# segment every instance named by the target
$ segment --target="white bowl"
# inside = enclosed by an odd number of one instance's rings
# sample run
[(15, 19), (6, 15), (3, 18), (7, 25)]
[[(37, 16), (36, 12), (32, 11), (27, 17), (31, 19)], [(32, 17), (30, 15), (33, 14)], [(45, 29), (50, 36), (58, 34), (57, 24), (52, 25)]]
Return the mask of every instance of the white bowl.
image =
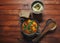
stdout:
[[(36, 14), (42, 13), (44, 9), (44, 6), (42, 2), (40, 1), (34, 1), (31, 6), (32, 12)], [(38, 11), (36, 8), (33, 8), (38, 4), (40, 7)]]

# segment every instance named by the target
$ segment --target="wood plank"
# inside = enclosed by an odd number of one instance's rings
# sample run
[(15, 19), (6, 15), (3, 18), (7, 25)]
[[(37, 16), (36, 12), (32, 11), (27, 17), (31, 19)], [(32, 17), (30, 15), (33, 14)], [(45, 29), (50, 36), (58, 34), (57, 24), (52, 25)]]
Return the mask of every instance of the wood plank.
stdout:
[[(57, 32), (58, 30), (57, 30), (58, 28), (57, 28), (56, 31), (53, 32), (49, 34), (49, 33), (45, 36), (46, 38), (55, 37), (55, 38), (60, 38), (60, 35), (59, 35), (60, 33), (59, 32)], [(58, 33), (58, 34), (57, 33)]]
[(0, 0), (0, 4), (27, 4), (33, 2), (35, 0), (28, 0), (30, 1), (26, 0), (25, 1), (23, 0), (2, 0), (1, 2)]
[(51, 37), (49, 38), (42, 38), (44, 39), (39, 42), (43, 43), (60, 43), (60, 39), (59, 38)]
[[(7, 10), (12, 10), (10, 9), (14, 10), (17, 10), (18, 8), (18, 11), (22, 9), (27, 9), (25, 10), (30, 9), (30, 5), (20, 4), (6, 4), (8, 5), (4, 5), (0, 6), (0, 10), (4, 10), (2, 9)], [(60, 10), (59, 6), (60, 6), (59, 4), (55, 5), (57, 4), (52, 5), (54, 4), (50, 5), (52, 4), (46, 4), (48, 5), (44, 5), (45, 9), (49, 9), (49, 10), (53, 9)]]
[(11, 3), (9, 4), (13, 3), (11, 4), (18, 3), (26, 3), (27, 0), (23, 1), (25, 0), (1, 0), (0, 3)]
[(6, 22), (2, 21), (2, 23), (0, 20), (0, 25), (19, 25), (19, 21), (4, 21)]
[[(57, 9), (51, 10), (44, 9), (43, 13), (47, 15), (60, 15), (60, 10), (55, 10)], [(1, 11), (0, 14), (0, 15), (3, 14), (9, 14), (14, 15), (12, 14), (17, 15), (19, 14), (21, 10), (19, 11), (17, 10), (0, 10)]]
[[(10, 15), (8, 14), (14, 15), (12, 14), (17, 15), (19, 14), (21, 10), (0, 10), (0, 15), (3, 14), (7, 14)], [(44, 9), (43, 13), (47, 15), (60, 15), (60, 10), (55, 10), (57, 9), (51, 10)], [(28, 9), (28, 11), (29, 11), (29, 10)]]
[(17, 35), (20, 35), (20, 31), (16, 32), (10, 31), (12, 32), (9, 31), (5, 32), (7, 31), (0, 33), (0, 35), (5, 36)]
[(20, 31), (20, 27), (19, 26), (15, 27), (10, 27), (6, 26), (8, 27), (4, 26), (6, 27), (2, 26), (4, 27), (0, 27), (0, 30), (3, 32), (19, 32)]
[[(6, 9), (4, 10), (9, 9), (14, 9), (12, 10), (17, 9), (30, 9), (30, 5), (28, 4), (1, 4), (0, 7), (1, 10)], [(55, 9), (59, 9), (58, 6), (59, 5), (60, 6), (59, 4), (55, 5), (57, 4), (47, 4), (44, 6), (51, 5), (46, 8)], [(57, 6), (54, 8), (52, 7)], [(51, 7), (53, 8), (50, 8)]]
[(10, 14), (12, 15), (8, 14), (4, 14), (0, 15), (0, 21), (18, 21), (19, 20), (19, 16), (18, 15)]
[[(23, 9), (30, 9), (30, 5), (22, 4), (4, 4), (2, 5), (1, 3), (0, 9), (3, 10), (3, 9), (6, 10), (10, 10), (13, 9), (11, 10)], [(45, 6), (45, 9), (58, 9), (59, 11), (59, 8), (58, 8), (60, 5), (59, 4), (55, 5), (57, 4), (52, 5), (54, 4), (50, 5), (52, 4), (43, 5)]]
[(23, 7), (21, 6), (15, 5), (17, 6), (13, 5), (7, 5), (5, 6), (0, 6), (0, 9), (3, 10), (10, 10), (21, 9)]
[(4, 32), (0, 33), (1, 38), (16, 38), (14, 39), (19, 38), (23, 38), (22, 34), (20, 33), (22, 32)]
[(2, 9), (7, 10), (16, 10), (25, 9), (29, 9), (31, 7), (29, 5), (23, 4), (14, 4), (16, 5), (10, 4), (12, 5), (9, 4), (7, 5), (2, 5), (0, 6), (0, 10), (4, 10)]
[(54, 16), (50, 15), (43, 15), (43, 19), (46, 20), (50, 18), (56, 20), (56, 21), (60, 21), (60, 16), (58, 15), (52, 15)]
[(60, 10), (60, 5), (55, 5), (57, 4), (53, 5), (44, 5), (44, 9), (47, 10)]
[(28, 43), (24, 40), (25, 41), (21, 41), (17, 39), (9, 38), (2, 38), (1, 41), (1, 43)]
[[(7, 0), (9, 1), (5, 0), (1, 0), (3, 1), (0, 1), (0, 4), (4, 3), (11, 4), (19, 4), (23, 3), (24, 4), (28, 4), (29, 3), (30, 4), (35, 0), (28, 0), (30, 1), (26, 0), (25, 1), (23, 0)], [(59, 1), (60, 0), (43, 0), (43, 3), (46, 4), (60, 4)], [(27, 2), (28, 3), (26, 3), (26, 2)]]
[(60, 16), (60, 10), (45, 10), (44, 9), (43, 14), (49, 15), (53, 16), (51, 15), (54, 15), (58, 16), (56, 15)]
[(23, 38), (21, 34), (17, 35), (9, 35), (11, 36), (7, 35), (2, 36), (4, 35), (0, 35), (1, 38), (0, 39), (9, 38), (17, 39), (22, 38)]
[(3, 38), (1, 40), (0, 39), (1, 43), (18, 43), (18, 40), (17, 39), (9, 38)]
[(60, 1), (58, 0), (44, 0), (43, 3), (46, 4), (60, 4)]
[[(4, 3), (0, 3), (0, 9), (29, 9), (30, 6), (30, 4), (26, 4), (25, 3), (23, 4), (23, 3), (20, 3), (19, 1), (16, 3), (14, 5), (12, 0), (12, 3), (9, 3), (4, 1)], [(59, 2), (60, 2), (60, 1), (55, 1), (53, 0), (53, 1), (45, 1), (44, 3), (50, 3), (50, 6), (51, 4), (60, 4)], [(24, 8), (25, 5), (28, 5)], [(9, 1), (9, 2), (11, 2)], [(19, 2), (19, 3), (18, 2)], [(48, 5), (49, 5), (49, 4)], [(27, 7), (28, 6), (28, 7)]]
[[(13, 15), (11, 14), (18, 15), (20, 11), (21, 10), (10, 10), (12, 9), (8, 10), (4, 10), (4, 8), (1, 10), (0, 8), (0, 15), (3, 14), (8, 14)], [(6, 6), (6, 8), (7, 8), (7, 7)]]

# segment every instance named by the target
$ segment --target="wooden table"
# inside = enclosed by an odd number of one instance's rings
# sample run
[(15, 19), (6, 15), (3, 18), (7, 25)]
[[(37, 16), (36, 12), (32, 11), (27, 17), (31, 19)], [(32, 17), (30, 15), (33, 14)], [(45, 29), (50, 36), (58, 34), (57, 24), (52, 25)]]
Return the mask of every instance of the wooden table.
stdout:
[[(20, 27), (19, 23), (20, 23), (19, 19), (19, 15), (21, 10), (27, 10), (28, 12), (31, 2), (33, 2), (33, 0), (28, 0), (30, 1), (26, 0), (27, 1), (23, 0), (0, 0), (0, 43), (19, 43), (19, 40), (16, 39), (20, 39), (23, 38), (23, 37), (20, 32)], [(43, 0), (44, 6), (45, 6), (44, 9), (45, 7), (43, 14), (43, 20), (45, 21), (49, 18), (53, 18), (56, 22), (57, 23), (57, 27), (56, 31), (55, 31), (52, 33), (46, 35), (40, 42), (41, 43), (60, 43), (60, 0)], [(42, 24), (41, 29), (41, 31), (44, 25), (41, 23)], [(27, 6), (28, 3), (28, 8)]]

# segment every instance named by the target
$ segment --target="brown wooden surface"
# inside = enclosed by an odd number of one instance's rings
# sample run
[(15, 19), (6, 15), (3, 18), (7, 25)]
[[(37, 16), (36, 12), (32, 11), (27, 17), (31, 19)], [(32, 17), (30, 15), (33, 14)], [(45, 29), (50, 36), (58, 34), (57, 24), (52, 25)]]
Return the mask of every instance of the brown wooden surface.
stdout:
[[(16, 39), (20, 39), (23, 38), (20, 32), (19, 18), (20, 11), (23, 10), (28, 10), (30, 6), (30, 4), (34, 1), (32, 0), (0, 0), (0, 43), (18, 43), (20, 42)], [(39, 42), (42, 43), (60, 43), (60, 0), (43, 0), (44, 6), (45, 10), (44, 8), (43, 17), (44, 21), (45, 21), (49, 18), (53, 18), (56, 22), (57, 23), (57, 27), (56, 31), (50, 34), (48, 34)], [(44, 25), (41, 23), (41, 29), (40, 29), (41, 31)]]

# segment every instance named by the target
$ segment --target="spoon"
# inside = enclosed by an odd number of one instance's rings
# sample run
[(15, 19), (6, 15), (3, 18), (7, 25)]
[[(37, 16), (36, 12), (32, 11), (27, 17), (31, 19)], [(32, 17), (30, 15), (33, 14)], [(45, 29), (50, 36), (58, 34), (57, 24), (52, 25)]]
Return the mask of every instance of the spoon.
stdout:
[(38, 35), (35, 39), (31, 40), (34, 42), (32, 43), (38, 43), (40, 40), (47, 32), (55, 30), (55, 29), (57, 26), (56, 27), (56, 22), (51, 19), (48, 19), (45, 26), (40, 35)]

